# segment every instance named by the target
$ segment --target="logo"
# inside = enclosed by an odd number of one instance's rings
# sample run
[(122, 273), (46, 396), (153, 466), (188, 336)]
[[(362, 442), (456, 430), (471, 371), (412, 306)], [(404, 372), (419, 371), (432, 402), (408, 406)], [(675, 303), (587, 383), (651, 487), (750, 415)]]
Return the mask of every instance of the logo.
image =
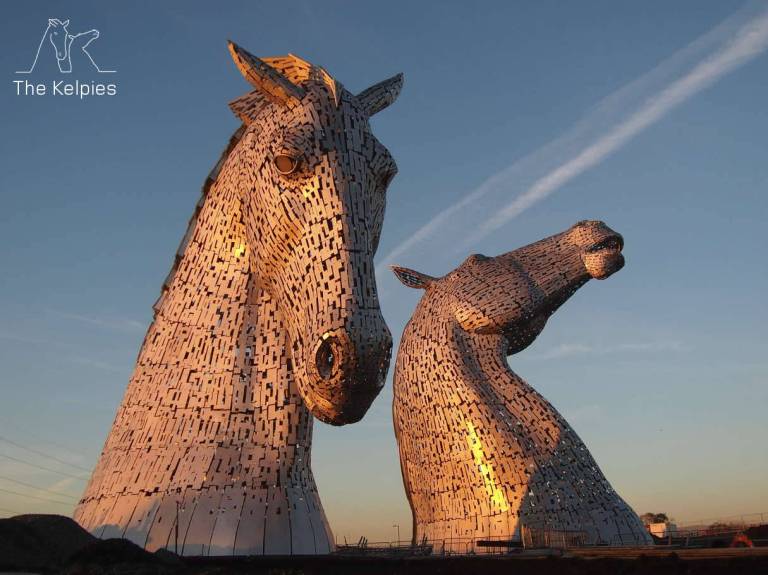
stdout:
[[(16, 74), (32, 75), (40, 63), (46, 58), (55, 58), (59, 74), (72, 74), (74, 68), (77, 73), (115, 74), (117, 70), (101, 68), (92, 54), (92, 45), (100, 36), (100, 31), (93, 29), (75, 34), (69, 31), (70, 21), (51, 18), (47, 21), (47, 26), (41, 37), (33, 61), (28, 69), (16, 71)], [(63, 80), (53, 80), (49, 83), (35, 83), (26, 79), (13, 81), (18, 96), (77, 96), (81, 99), (90, 96), (113, 96), (117, 94), (117, 84), (77, 80), (70, 82)]]

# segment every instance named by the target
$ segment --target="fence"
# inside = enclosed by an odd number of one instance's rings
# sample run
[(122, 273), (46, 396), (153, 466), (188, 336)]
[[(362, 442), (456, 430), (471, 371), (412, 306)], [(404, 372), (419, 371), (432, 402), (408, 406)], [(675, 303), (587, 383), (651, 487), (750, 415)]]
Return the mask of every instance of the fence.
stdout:
[(356, 545), (337, 545), (337, 552), (342, 554), (394, 556), (399, 555), (497, 555), (506, 554), (525, 549), (536, 549), (549, 548), (564, 549), (597, 544), (588, 537), (587, 531), (574, 531), (523, 527), (519, 538), (515, 539), (499, 536), (489, 536), (474, 538), (462, 538), (454, 537), (445, 539), (431, 540), (424, 539), (416, 544), (403, 544), (391, 542), (370, 542), (362, 536)]
[[(399, 541), (370, 543), (363, 536), (356, 545), (337, 545), (337, 552), (341, 554), (392, 556), (437, 555), (501, 555), (527, 550), (558, 549), (562, 550), (589, 547), (616, 547), (632, 545), (636, 538), (636, 533), (619, 533), (609, 541), (596, 539), (583, 530), (562, 530), (523, 525), (520, 530), (519, 538), (512, 539), (508, 537), (454, 538), (435, 540), (423, 540), (416, 544), (403, 544)], [(729, 547), (744, 542), (743, 534), (764, 525), (768, 512), (736, 516), (740, 520), (729, 523), (720, 518), (708, 526), (688, 524), (691, 527), (679, 527), (673, 532), (662, 538), (655, 538), (654, 545), (678, 548), (713, 547)], [(768, 546), (768, 539), (753, 537), (747, 540), (749, 545)]]

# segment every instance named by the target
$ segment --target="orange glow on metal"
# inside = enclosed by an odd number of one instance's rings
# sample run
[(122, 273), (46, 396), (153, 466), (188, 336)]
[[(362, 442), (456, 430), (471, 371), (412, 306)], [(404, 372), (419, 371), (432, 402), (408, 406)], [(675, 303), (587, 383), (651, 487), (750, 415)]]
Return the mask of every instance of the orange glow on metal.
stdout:
[(468, 432), (467, 442), (471, 451), (476, 465), (482, 477), (486, 491), (492, 503), (495, 503), (502, 512), (507, 512), (510, 508), (503, 490), (498, 487), (496, 477), (491, 463), (486, 460), (481, 440), (476, 431), (474, 426), (471, 421), (466, 421)]

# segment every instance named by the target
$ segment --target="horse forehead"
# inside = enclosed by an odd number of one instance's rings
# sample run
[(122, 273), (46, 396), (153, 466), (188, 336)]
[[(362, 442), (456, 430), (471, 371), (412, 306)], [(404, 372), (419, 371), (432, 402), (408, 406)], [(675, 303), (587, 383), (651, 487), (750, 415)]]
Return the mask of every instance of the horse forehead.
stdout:
[(490, 277), (498, 276), (508, 270), (499, 256), (491, 257), (478, 254), (474, 254), (466, 259), (456, 270), (458, 276), (462, 278), (466, 281), (482, 281)]
[(354, 101), (343, 97), (338, 106), (333, 102), (333, 98), (324, 86), (306, 87), (308, 93), (299, 105), (284, 109), (273, 124), (275, 128), (287, 133), (293, 132), (302, 133), (314, 130), (335, 131), (344, 134), (371, 134), (368, 118)]
[(354, 121), (354, 125), (360, 124), (367, 125), (367, 116), (364, 111), (359, 105), (355, 96), (343, 87), (339, 87), (337, 92), (332, 91), (325, 82), (309, 81), (301, 85), (306, 91), (303, 103), (313, 108), (321, 121), (332, 123)]
[(499, 291), (506, 292), (512, 287), (516, 286), (520, 283), (521, 271), (498, 256), (485, 258), (481, 261), (466, 261), (440, 281), (444, 281), (447, 289), (465, 298), (476, 299), (483, 299), (489, 297), (498, 297)]
[(272, 135), (264, 140), (265, 142), (276, 139), (284, 143), (292, 143), (308, 147), (306, 151), (317, 146), (324, 152), (334, 151), (341, 154), (356, 153), (367, 161), (379, 156), (388, 156), (389, 152), (378, 140), (372, 132), (366, 116), (354, 108), (341, 105), (335, 110), (306, 101), (303, 105), (288, 111), (286, 116), (274, 123)]

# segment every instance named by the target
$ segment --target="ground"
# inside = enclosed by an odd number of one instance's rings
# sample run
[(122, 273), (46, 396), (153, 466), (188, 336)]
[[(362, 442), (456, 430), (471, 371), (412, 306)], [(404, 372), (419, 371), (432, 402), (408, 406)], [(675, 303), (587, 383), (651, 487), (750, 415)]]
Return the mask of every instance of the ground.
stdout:
[(480, 573), (484, 575), (506, 574), (525, 575), (646, 575), (710, 575), (724, 573), (768, 575), (768, 548), (679, 549), (675, 550), (665, 547), (635, 549), (585, 548), (569, 550), (530, 550), (502, 556), (430, 557), (393, 558), (389, 557), (329, 555), (325, 556), (262, 557), (180, 558), (167, 551), (150, 553), (127, 541), (119, 539), (96, 540), (69, 518), (53, 515), (26, 515), (0, 521), (0, 572), (59, 573), (70, 575), (212, 575), (216, 574), (283, 575), (406, 575), (427, 573), (445, 575)]

